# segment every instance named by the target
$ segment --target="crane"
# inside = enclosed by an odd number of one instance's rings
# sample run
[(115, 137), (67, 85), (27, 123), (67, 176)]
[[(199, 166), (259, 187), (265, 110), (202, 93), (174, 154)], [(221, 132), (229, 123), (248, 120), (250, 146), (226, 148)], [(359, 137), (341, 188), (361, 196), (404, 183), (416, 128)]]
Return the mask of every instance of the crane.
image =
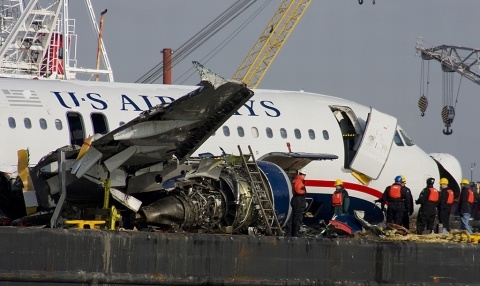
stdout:
[[(444, 73), (443, 81), (444, 89), (444, 106), (442, 110), (442, 119), (444, 122), (447, 129), (442, 132), (446, 135), (452, 134), (452, 130), (449, 129), (454, 118), (455, 114), (455, 107), (453, 103), (453, 77), (452, 73), (456, 72), (475, 83), (480, 85), (480, 50), (466, 47), (446, 45), (442, 45), (430, 48), (425, 48), (419, 40), (415, 47), (420, 54), (422, 60), (435, 60), (440, 62), (442, 70)], [(424, 113), (428, 104), (428, 101), (425, 95), (422, 95), (418, 103), (423, 116)], [(423, 76), (423, 65), (422, 67), (422, 78)]]
[(235, 73), (232, 79), (241, 81), (251, 88), (256, 88), (264, 76), (270, 66), (295, 27), (313, 0), (283, 0), (280, 6), (248, 54)]

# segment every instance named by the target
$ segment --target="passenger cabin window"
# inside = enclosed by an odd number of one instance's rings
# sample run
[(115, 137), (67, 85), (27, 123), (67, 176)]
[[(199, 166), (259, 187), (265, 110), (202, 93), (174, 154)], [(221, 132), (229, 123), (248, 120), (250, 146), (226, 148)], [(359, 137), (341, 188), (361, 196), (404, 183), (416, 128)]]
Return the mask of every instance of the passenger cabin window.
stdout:
[(28, 118), (24, 118), (24, 124), (25, 128), (30, 129), (32, 128), (32, 124), (30, 119)]
[(257, 128), (256, 127), (252, 127), (251, 130), (252, 135), (254, 138), (258, 138), (259, 136), (259, 132)]
[(9, 117), (8, 120), (9, 127), (13, 129), (16, 128), (16, 122), (14, 118), (13, 117)]
[(229, 137), (230, 135), (230, 131), (228, 126), (223, 126), (223, 132), (226, 137)]
[(42, 119), (39, 119), (39, 122), (40, 128), (44, 130), (47, 129), (47, 123), (45, 119), (44, 118), (40, 118)]
[(394, 137), (394, 141), (397, 146), (404, 146), (404, 145), (401, 139), (398, 131), (396, 131)]
[(125, 125), (125, 122), (124, 121), (120, 121), (119, 124), (119, 126), (121, 126)]
[(76, 112), (68, 112), (67, 115), (67, 119), (70, 130), (70, 141), (72, 145), (77, 145), (81, 146), (82, 145), (84, 140), (85, 140), (85, 133), (82, 115)]
[(311, 129), (308, 130), (309, 138), (313, 140), (316, 138), (315, 133), (315, 131)]
[(273, 136), (273, 132), (271, 128), (267, 127), (266, 130), (266, 135), (268, 138), (272, 138)]
[(240, 137), (244, 137), (245, 134), (244, 131), (243, 127), (239, 126), (237, 128), (237, 132), (239, 136)]
[(322, 133), (324, 140), (329, 140), (329, 134), (327, 130), (323, 130)]
[(280, 130), (280, 134), (283, 139), (286, 139), (287, 137), (287, 133), (286, 129), (282, 128)]
[(294, 134), (296, 139), (301, 139), (301, 131), (298, 129), (294, 129)]
[(107, 134), (109, 131), (109, 129), (106, 117), (103, 114), (99, 113), (93, 113), (92, 112), (91, 117), (93, 128), (94, 133)]
[(63, 128), (63, 124), (61, 120), (59, 119), (55, 119), (55, 125), (57, 130), (62, 130)]

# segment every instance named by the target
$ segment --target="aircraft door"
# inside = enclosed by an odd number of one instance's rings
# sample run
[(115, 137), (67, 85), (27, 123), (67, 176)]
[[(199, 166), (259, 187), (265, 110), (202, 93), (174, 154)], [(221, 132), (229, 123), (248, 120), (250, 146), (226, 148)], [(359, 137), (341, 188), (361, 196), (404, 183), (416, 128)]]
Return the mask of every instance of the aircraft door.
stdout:
[(362, 139), (350, 166), (350, 169), (361, 173), (372, 179), (377, 179), (379, 176), (388, 158), (391, 148), (397, 124), (397, 119), (388, 115), (371, 108), (367, 119), (365, 131), (362, 137)]

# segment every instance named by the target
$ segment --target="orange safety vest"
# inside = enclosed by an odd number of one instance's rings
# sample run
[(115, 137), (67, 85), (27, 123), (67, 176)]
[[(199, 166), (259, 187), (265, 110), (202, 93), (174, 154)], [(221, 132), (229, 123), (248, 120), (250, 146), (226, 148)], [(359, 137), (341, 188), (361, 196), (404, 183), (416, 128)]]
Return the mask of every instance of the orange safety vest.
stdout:
[(474, 201), (474, 195), (472, 190), (470, 189), (468, 189), (468, 200), (467, 198), (468, 203), (473, 203)]
[(452, 190), (451, 189), (447, 189), (447, 195), (448, 193), (447, 202), (445, 202), (449, 205), (453, 204), (454, 198), (454, 194)]
[(428, 189), (430, 190), (430, 195), (429, 193), (428, 201), (433, 202), (438, 202), (439, 198), (439, 194), (437, 189), (433, 188)]
[(396, 184), (392, 184), (394, 185), (391, 185), (388, 196), (393, 199), (397, 199), (401, 198), (401, 185)]
[(332, 196), (332, 206), (341, 206), (343, 201), (343, 192), (334, 192)]

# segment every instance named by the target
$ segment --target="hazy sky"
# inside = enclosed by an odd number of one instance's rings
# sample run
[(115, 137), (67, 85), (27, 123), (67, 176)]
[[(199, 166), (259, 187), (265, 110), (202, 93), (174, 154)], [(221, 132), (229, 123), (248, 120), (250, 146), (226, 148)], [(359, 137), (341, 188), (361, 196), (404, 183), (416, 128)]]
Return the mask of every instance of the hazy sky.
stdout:
[[(443, 135), (444, 126), (441, 118), (442, 100), (442, 74), (439, 62), (430, 61), (429, 105), (425, 117), (421, 117), (417, 103), (420, 96), (420, 70), (422, 61), (417, 55), (414, 47), (418, 37), (423, 37), (425, 46), (430, 47), (444, 44), (476, 48), (480, 46), (479, 20), (480, 0), (377, 0), (374, 6), (371, 0), (364, 0), (364, 5), (359, 5), (357, 0), (314, 0), (274, 62), (258, 88), (300, 90), (331, 95), (359, 102), (395, 116), (400, 124), (421, 148), (428, 152), (444, 152), (452, 154), (460, 160), (464, 176), (470, 180), (472, 162), (477, 165), (473, 170), (473, 180), (480, 180), (480, 154), (478, 150), (480, 131), (478, 110), (480, 106), (479, 86), (466, 79), (462, 79), (451, 136)], [(234, 3), (234, 0), (92, 0), (98, 21), (101, 10), (108, 8), (104, 24), (104, 40), (116, 81), (134, 82), (163, 59), (160, 51), (164, 48), (176, 49)], [(280, 4), (280, 0), (274, 0), (235, 38), (225, 47), (211, 57), (210, 53), (216, 49), (226, 37), (241, 25), (265, 0), (259, 0), (242, 17), (233, 22), (173, 69), (174, 84), (196, 84), (200, 80), (196, 74), (188, 79), (179, 77), (191, 73), (191, 60), (200, 61), (217, 73), (227, 78), (232, 76), (249, 51)], [(81, 67), (94, 67), (96, 58), (96, 40), (91, 34), (91, 26), (87, 20), (83, 1), (70, 1), (70, 16), (76, 18), (76, 28), (81, 46), (77, 56)], [(456, 99), (460, 76), (455, 73), (454, 94)], [(409, 165), (416, 164), (413, 158)]]

